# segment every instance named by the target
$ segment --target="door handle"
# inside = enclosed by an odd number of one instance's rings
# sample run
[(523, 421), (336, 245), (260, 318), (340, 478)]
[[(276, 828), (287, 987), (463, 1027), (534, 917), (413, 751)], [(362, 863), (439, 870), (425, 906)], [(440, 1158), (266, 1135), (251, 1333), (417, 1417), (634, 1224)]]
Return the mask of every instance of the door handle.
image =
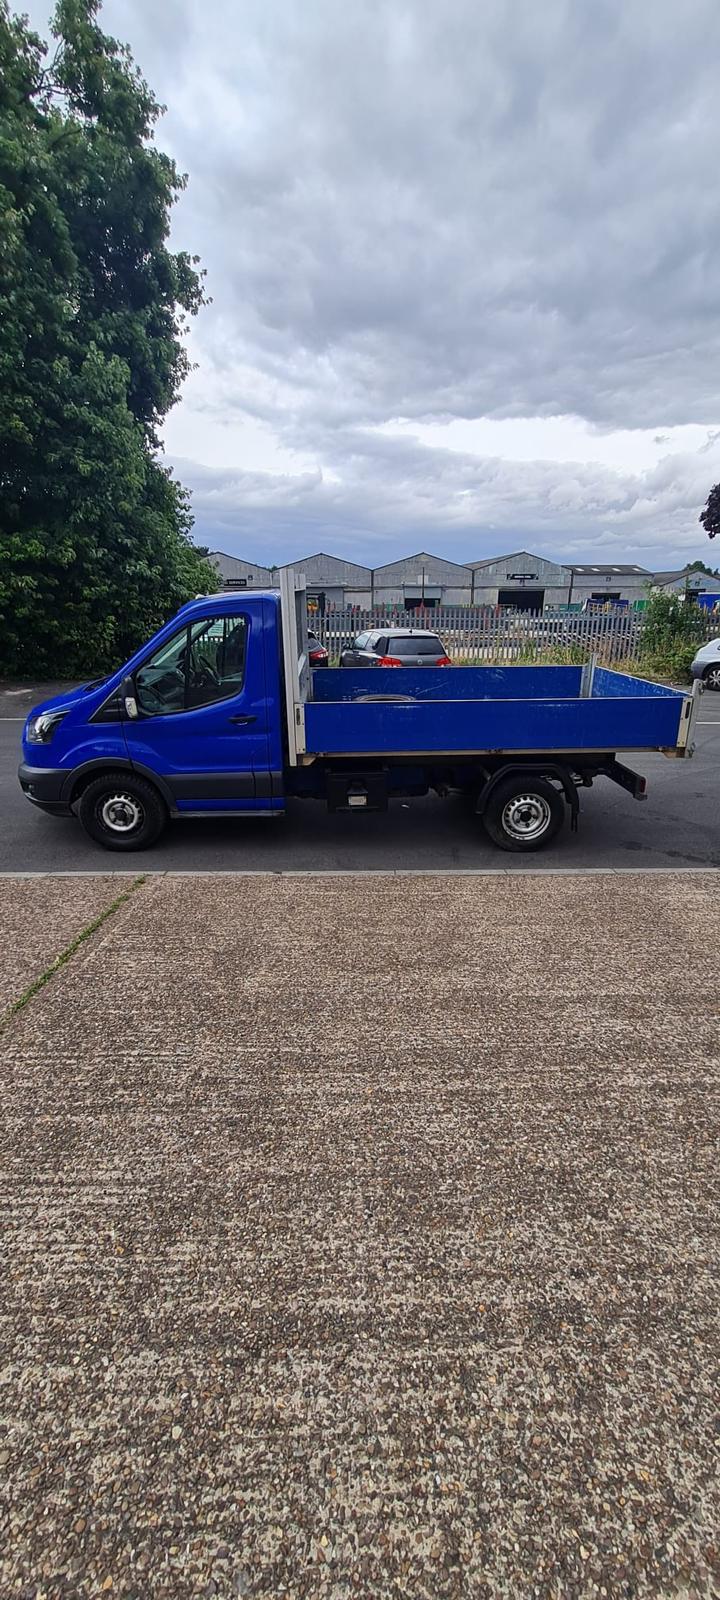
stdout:
[(257, 721), (257, 716), (250, 714), (240, 714), (236, 715), (230, 716), (229, 721), (237, 725), (246, 726)]

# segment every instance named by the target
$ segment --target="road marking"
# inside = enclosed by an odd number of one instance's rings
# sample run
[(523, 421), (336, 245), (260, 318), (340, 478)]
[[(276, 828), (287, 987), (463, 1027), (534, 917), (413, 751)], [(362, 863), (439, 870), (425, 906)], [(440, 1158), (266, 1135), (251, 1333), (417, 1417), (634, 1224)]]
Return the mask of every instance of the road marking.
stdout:
[(14, 722), (21, 723), (27, 720), (23, 717), (10, 717), (0, 716), (0, 722)]

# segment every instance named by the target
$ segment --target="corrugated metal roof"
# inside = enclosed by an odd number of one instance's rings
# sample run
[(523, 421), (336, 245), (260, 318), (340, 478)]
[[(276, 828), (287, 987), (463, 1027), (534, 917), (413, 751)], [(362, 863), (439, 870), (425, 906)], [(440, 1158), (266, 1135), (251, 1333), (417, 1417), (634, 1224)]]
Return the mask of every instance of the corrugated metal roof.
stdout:
[(539, 561), (544, 561), (556, 566), (561, 566), (565, 564), (550, 557), (543, 557), (526, 550), (521, 550), (506, 554), (502, 554), (476, 561), (471, 561), (465, 564), (472, 570), (479, 570), (500, 563), (515, 560), (521, 556), (528, 556)]

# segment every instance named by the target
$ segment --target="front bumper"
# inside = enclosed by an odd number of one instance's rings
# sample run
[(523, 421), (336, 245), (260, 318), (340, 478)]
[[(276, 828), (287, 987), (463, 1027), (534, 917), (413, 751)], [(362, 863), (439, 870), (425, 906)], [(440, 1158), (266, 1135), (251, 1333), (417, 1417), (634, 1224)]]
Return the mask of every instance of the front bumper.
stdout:
[(24, 794), (36, 807), (52, 815), (71, 816), (71, 808), (68, 802), (62, 799), (62, 792), (69, 775), (66, 769), (43, 768), (32, 766), (24, 762), (18, 767), (18, 778)]

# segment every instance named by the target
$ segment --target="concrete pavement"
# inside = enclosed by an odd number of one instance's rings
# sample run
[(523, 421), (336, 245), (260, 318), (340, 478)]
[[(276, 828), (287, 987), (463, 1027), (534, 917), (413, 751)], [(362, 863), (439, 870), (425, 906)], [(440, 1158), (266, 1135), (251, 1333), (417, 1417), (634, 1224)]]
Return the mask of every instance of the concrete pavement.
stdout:
[(30, 893), (25, 879), (12, 879), (3, 883), (0, 898), (2, 937), (2, 960), (0, 964), (0, 1016), (52, 967), (53, 963), (109, 909), (122, 886), (113, 874), (73, 879), (71, 884), (60, 878), (47, 877), (34, 881)]
[[(697, 1597), (718, 1592), (716, 1453), (718, 1133), (717, 877), (701, 873), (627, 876), (149, 878), (87, 938), (3, 1029), (2, 1231), (9, 1277), (0, 1324), (0, 1453), (5, 1501), (0, 1592), (30, 1597), (165, 1596), (418, 1597)], [(68, 915), (54, 942), (92, 910), (82, 881), (63, 880)], [(28, 925), (44, 922), (45, 880), (22, 883)]]

